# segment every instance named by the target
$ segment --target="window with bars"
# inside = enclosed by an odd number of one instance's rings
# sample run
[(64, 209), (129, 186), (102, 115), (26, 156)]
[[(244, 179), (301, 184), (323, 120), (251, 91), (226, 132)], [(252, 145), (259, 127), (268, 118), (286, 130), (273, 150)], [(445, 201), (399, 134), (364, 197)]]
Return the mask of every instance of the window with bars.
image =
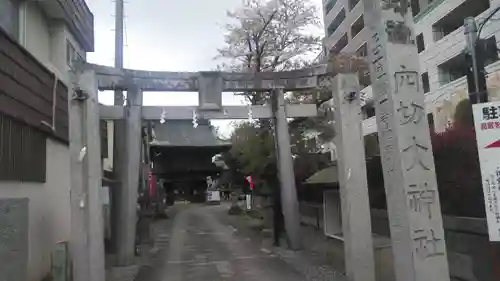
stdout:
[(46, 181), (46, 135), (42, 132), (32, 127), (0, 113), (0, 181), (44, 182)]
[(339, 27), (342, 23), (346, 17), (346, 13), (345, 9), (342, 9), (333, 20), (328, 27), (327, 32), (327, 36), (329, 36), (333, 34)]
[(329, 0), (326, 5), (325, 8), (325, 15), (327, 15), (332, 9), (335, 5), (337, 1), (338, 0)]
[(349, 10), (353, 10), (360, 1), (361, 0), (349, 0)]
[(66, 45), (66, 61), (67, 63), (70, 68), (74, 68), (75, 63), (78, 62), (83, 62), (84, 60), (81, 55), (79, 55), (77, 51), (74, 46), (73, 46), (69, 40), (67, 40)]
[(421, 74), (422, 79), (423, 89), (424, 93), (426, 93), (430, 92), (430, 84), (428, 72), (426, 72)]
[(351, 38), (353, 38), (357, 36), (364, 28), (365, 24), (364, 23), (364, 18), (362, 14), (352, 25), (351, 28)]

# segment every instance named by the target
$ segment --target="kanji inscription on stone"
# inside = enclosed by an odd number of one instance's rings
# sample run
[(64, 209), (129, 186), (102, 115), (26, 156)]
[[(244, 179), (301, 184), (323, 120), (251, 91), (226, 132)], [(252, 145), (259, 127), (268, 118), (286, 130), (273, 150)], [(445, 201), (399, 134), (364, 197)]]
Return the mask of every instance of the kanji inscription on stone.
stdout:
[(413, 136), (412, 139), (411, 143), (405, 148), (401, 151), (403, 152), (409, 156), (410, 161), (410, 165), (407, 166), (406, 170), (409, 171), (413, 170), (416, 166), (420, 166), (423, 169), (427, 171), (431, 169), (430, 168), (427, 164), (424, 163), (423, 157), (423, 153), (428, 151), (428, 147), (422, 144), (417, 140), (416, 136)]
[(444, 256), (445, 248), (444, 239), (437, 237), (435, 231), (431, 229), (427, 230), (423, 229), (414, 230), (414, 237), (413, 239), (415, 243), (416, 251), (416, 256), (421, 259), (425, 259), (437, 256)]
[(418, 72), (414, 71), (399, 71), (395, 73), (396, 87), (396, 92), (399, 92), (404, 90), (408, 88), (408, 87), (415, 88), (418, 92), (419, 88), (419, 79)]
[(365, 23), (371, 34), (368, 44), (372, 86), (377, 118), (378, 132), (389, 216), (389, 220), (394, 258), (399, 262), (395, 269), (396, 281), (428, 281), (432, 280), (449, 281), (449, 275), (441, 213), (429, 128), (427, 123), (424, 96), (419, 69), (418, 53), (413, 27), (414, 23), (409, 0), (363, 0)]
[(425, 111), (423, 106), (415, 103), (416, 102), (412, 102), (408, 105), (401, 101), (400, 106), (397, 110), (401, 115), (400, 123), (401, 125), (405, 125), (411, 122), (415, 124), (419, 124), (421, 122), (425, 115)]
[(432, 219), (432, 206), (435, 202), (437, 200), (436, 195), (436, 191), (429, 188), (427, 182), (422, 184), (411, 184), (409, 187), (409, 191), (407, 192), (410, 209), (414, 212), (418, 213), (422, 213), (430, 219)]
[(15, 281), (26, 280), (27, 265), (28, 259), (28, 199), (0, 199), (0, 281)]

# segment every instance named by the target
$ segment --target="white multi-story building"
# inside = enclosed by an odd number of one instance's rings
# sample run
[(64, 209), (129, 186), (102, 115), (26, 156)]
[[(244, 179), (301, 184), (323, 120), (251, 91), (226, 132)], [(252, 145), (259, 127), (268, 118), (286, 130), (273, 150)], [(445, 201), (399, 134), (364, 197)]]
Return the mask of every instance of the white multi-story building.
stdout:
[[(465, 40), (463, 24), (466, 17), (475, 17), (479, 24), (500, 4), (500, 0), (412, 0), (411, 4), (414, 17), (416, 38), (420, 62), (420, 68), (429, 122), (436, 131), (443, 131), (451, 123), (455, 107), (458, 102), (468, 97), (466, 80), (464, 70), (465, 58), (462, 53), (465, 48)], [(363, 14), (364, 9), (362, 0), (325, 0), (323, 4), (325, 33), (324, 45), (329, 54), (346, 53), (356, 53), (362, 56), (367, 56), (367, 42), (369, 30), (365, 27)], [(489, 74), (488, 79), (488, 88), (490, 99), (495, 100), (500, 99), (500, 64), (497, 57), (491, 59), (486, 69)], [(499, 43), (500, 38), (500, 21), (494, 17), (492, 21), (487, 22), (481, 34), (481, 38), (491, 38)], [(369, 112), (363, 125), (365, 134), (373, 134), (377, 129), (373, 112)], [(371, 96), (371, 87), (369, 86), (362, 91), (368, 96)]]
[[(94, 47), (93, 16), (84, 0), (58, 0), (42, 1), (0, 0), (0, 199), (11, 198), (29, 200), (27, 215), (17, 221), (20, 225), (27, 223), (27, 227), (16, 229), (17, 242), (8, 244), (16, 254), (7, 261), (3, 255), (6, 251), (0, 251), (0, 259), (18, 267), (20, 274), (27, 274), (22, 280), (33, 281), (40, 281), (51, 271), (51, 253), (57, 243), (70, 241), (71, 232), (69, 150), (68, 123), (68, 89), (69, 77), (68, 72), (75, 60), (85, 60), (87, 52), (92, 52)], [(0, 235), (0, 247), (5, 246), (5, 236)], [(8, 216), (0, 209), (0, 228), (2, 228), (2, 215)], [(0, 280), (5, 273), (0, 265)], [(20, 266), (27, 262), (26, 268)]]

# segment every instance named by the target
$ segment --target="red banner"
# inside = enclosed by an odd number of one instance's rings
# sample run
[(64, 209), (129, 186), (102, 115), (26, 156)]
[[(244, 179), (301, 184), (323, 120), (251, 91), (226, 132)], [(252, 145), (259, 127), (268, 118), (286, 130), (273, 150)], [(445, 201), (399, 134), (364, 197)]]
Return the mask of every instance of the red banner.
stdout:
[(148, 176), (148, 184), (150, 196), (150, 198), (154, 198), (156, 194), (156, 181), (155, 176), (151, 173), (153, 172), (149, 171)]
[(254, 185), (253, 180), (251, 176), (247, 176), (245, 177), (248, 182), (250, 186), (250, 190), (253, 190), (254, 189)]

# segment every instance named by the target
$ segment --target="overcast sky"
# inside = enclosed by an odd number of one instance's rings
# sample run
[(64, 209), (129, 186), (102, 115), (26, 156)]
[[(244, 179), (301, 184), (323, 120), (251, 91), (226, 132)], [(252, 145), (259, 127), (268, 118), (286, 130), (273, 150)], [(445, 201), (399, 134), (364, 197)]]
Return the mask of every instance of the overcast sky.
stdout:
[[(224, 46), (224, 31), (223, 27), (228, 21), (226, 10), (233, 10), (241, 5), (241, 0), (125, 0), (125, 35), (124, 64), (125, 68), (152, 70), (179, 71), (191, 71), (212, 70), (218, 63), (213, 59), (217, 54), (216, 49)], [(94, 14), (95, 26), (95, 53), (88, 53), (88, 60), (93, 63), (112, 66), (114, 62), (114, 0), (86, 0), (91, 10)], [(145, 93), (144, 100), (144, 105), (197, 105), (197, 93)], [(238, 105), (244, 103), (242, 98), (225, 92), (223, 99), (223, 105)], [(104, 93), (99, 96), (102, 103), (111, 104), (113, 100), (112, 93)], [(320, 8), (321, 0), (313, 0)], [(223, 122), (218, 124), (227, 124)]]

